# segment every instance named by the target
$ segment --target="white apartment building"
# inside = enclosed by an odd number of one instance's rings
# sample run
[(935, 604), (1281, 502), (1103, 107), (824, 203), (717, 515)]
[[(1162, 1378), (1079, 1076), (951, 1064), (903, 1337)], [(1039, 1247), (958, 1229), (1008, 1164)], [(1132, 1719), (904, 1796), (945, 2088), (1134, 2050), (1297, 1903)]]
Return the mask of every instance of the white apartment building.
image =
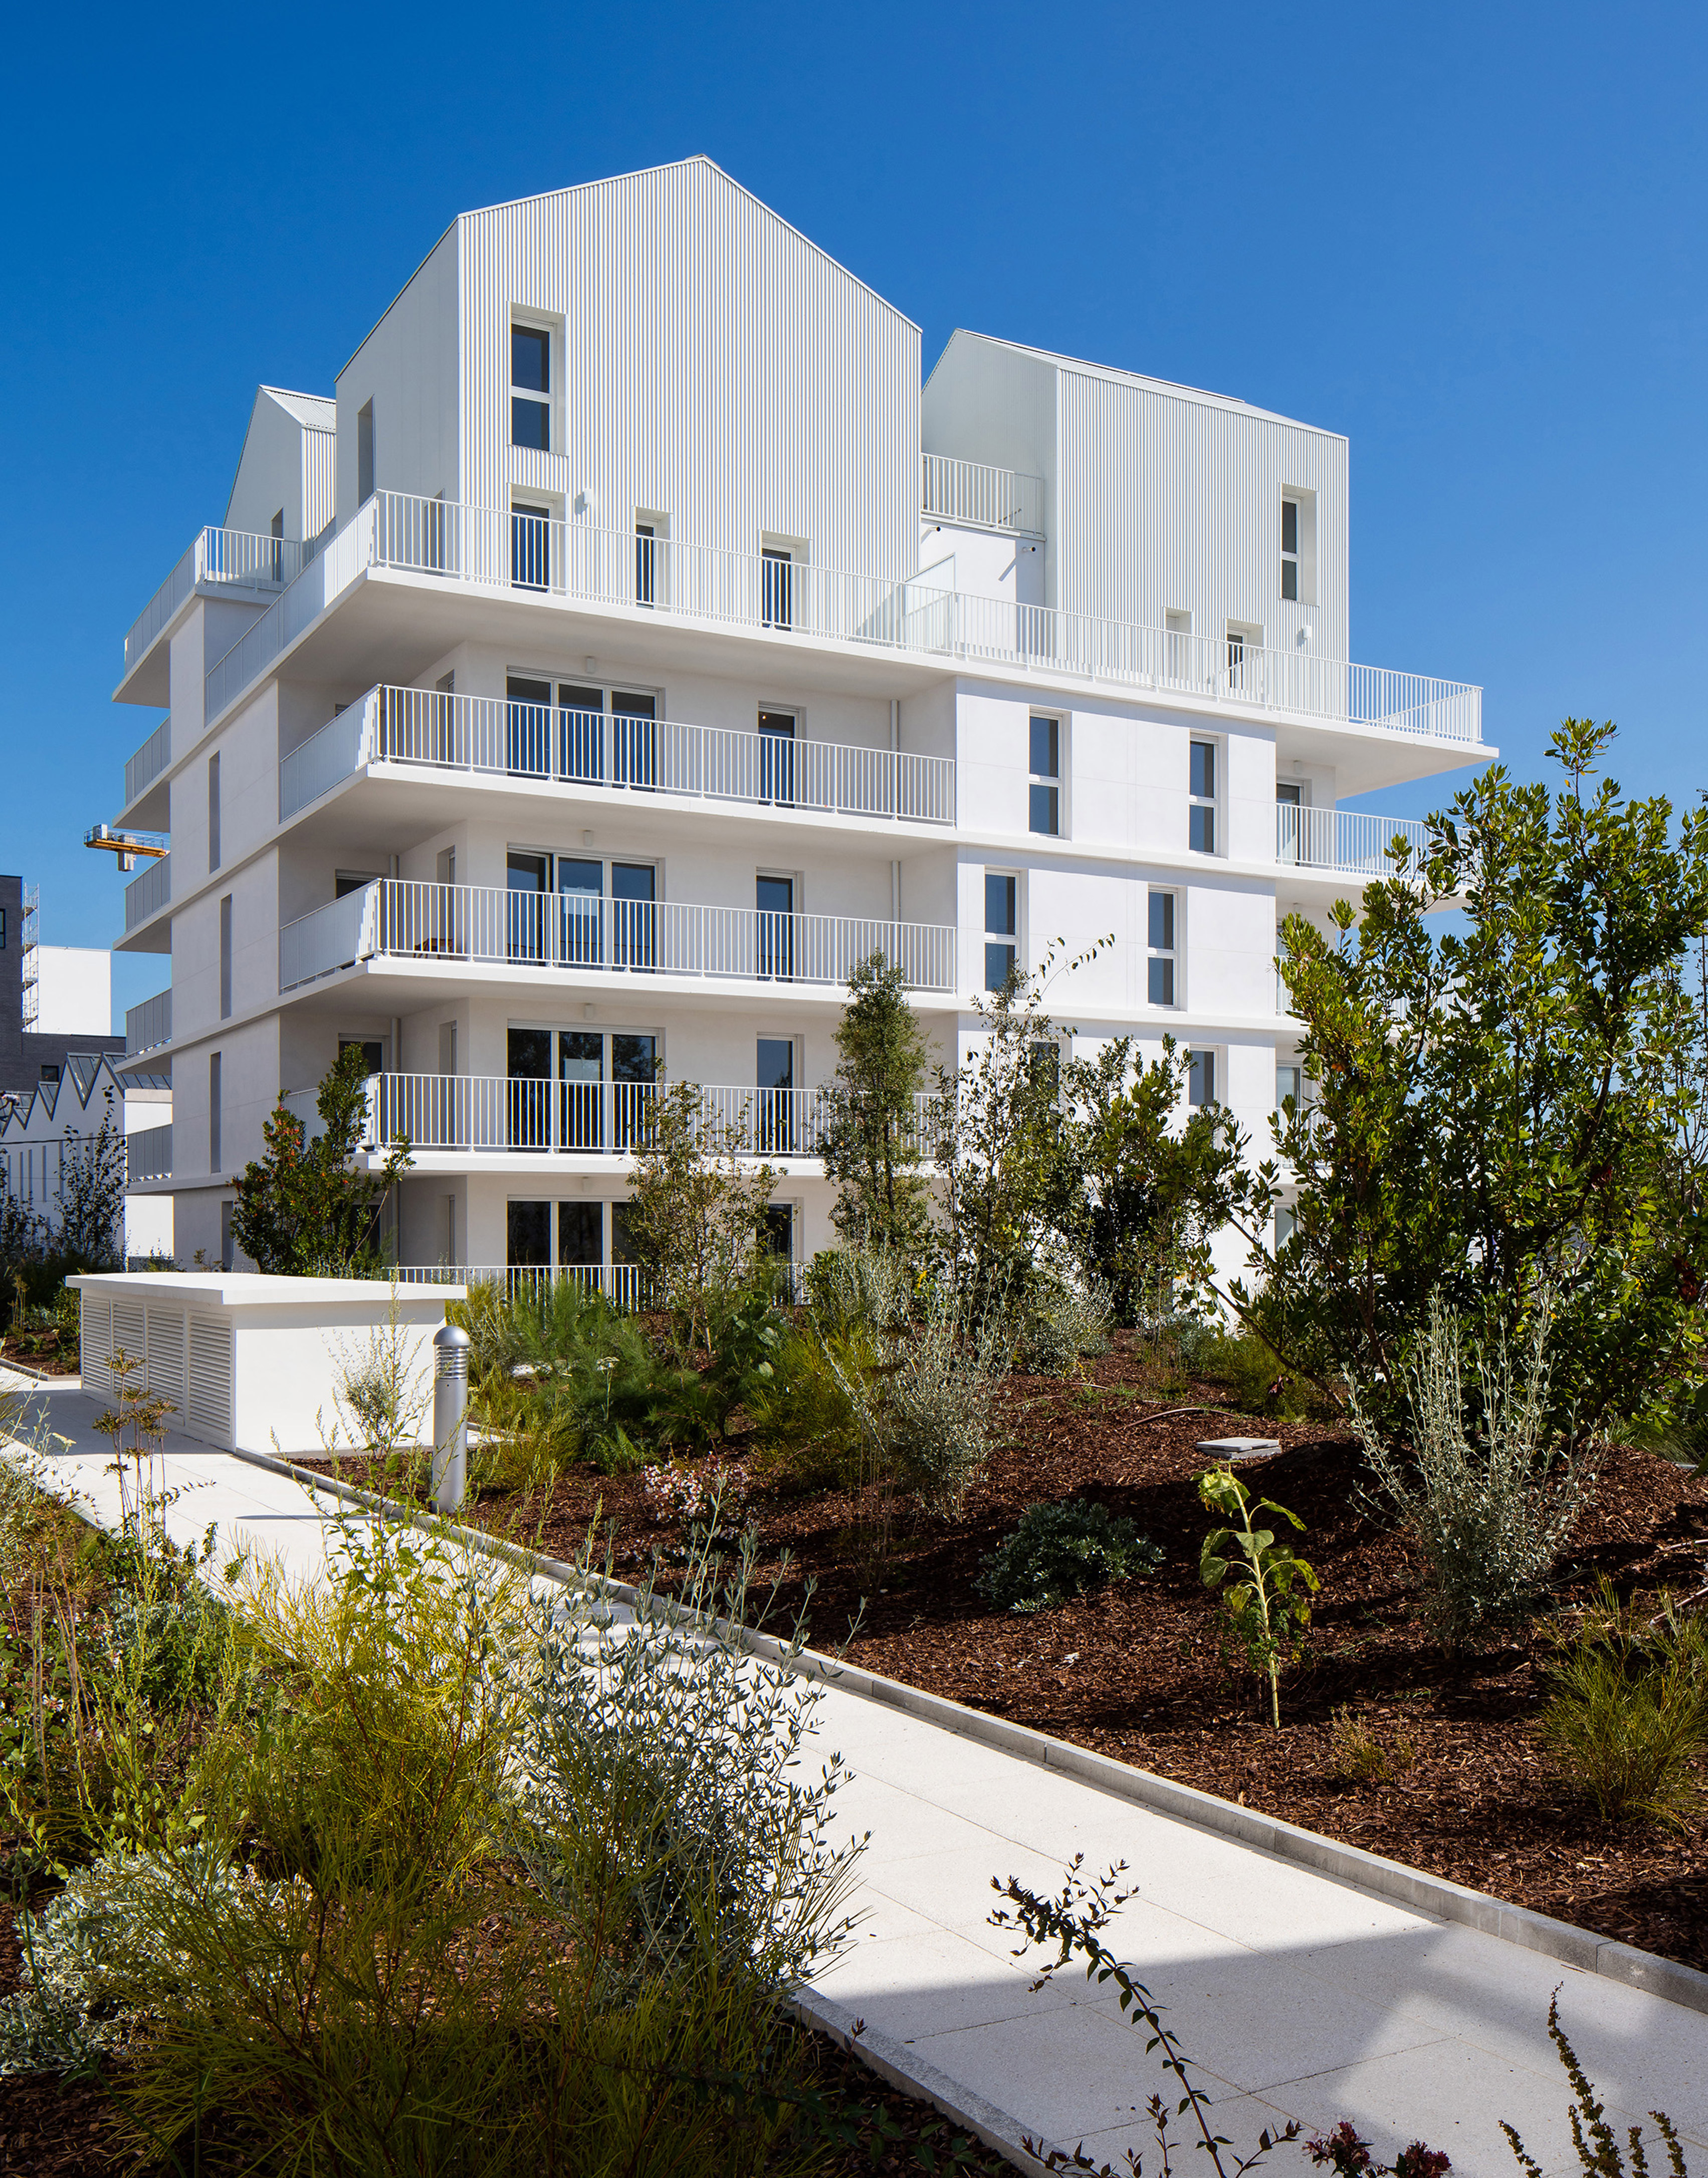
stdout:
[(202, 531), (128, 636), (118, 700), (166, 710), (129, 764), (119, 824), (171, 832), (171, 852), (129, 886), (122, 947), (171, 956), (170, 986), (131, 1015), (129, 1051), (175, 1083), (171, 1191), (178, 1252), (228, 1256), (232, 1186), (282, 1092), (303, 1108), (345, 1042), (368, 1053), (373, 1148), (402, 1130), (415, 1154), (397, 1208), (406, 1264), (621, 1266), (629, 1143), (656, 1080), (697, 1081), (775, 1167), (777, 1245), (807, 1256), (832, 1234), (813, 1121), (850, 970), (874, 950), (901, 963), (934, 1049), (953, 1059), (977, 1028), (973, 1001), (1007, 966), (1113, 939), (1049, 998), (1076, 1038), (1174, 1037), (1193, 1053), (1193, 1096), (1229, 1104), (1262, 1147), (1296, 1045), (1276, 995), (1277, 918), (1356, 891), (1398, 827), (1340, 802), (1486, 757), (1477, 688), (1349, 662), (1347, 441), (1234, 400), (959, 331), (922, 383), (918, 329), (709, 161), (697, 158), (458, 216), (337, 375), (333, 399), (261, 389), (222, 526)]

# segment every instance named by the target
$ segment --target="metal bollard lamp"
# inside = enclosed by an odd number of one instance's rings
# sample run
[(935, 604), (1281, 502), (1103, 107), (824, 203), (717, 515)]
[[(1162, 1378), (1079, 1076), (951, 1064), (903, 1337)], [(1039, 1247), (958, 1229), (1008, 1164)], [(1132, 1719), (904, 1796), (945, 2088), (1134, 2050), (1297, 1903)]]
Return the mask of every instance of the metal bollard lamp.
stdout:
[(435, 1507), (442, 1516), (459, 1510), (465, 1497), (467, 1473), (467, 1409), (469, 1335), (459, 1327), (446, 1322), (434, 1334), (435, 1371), (431, 1480)]

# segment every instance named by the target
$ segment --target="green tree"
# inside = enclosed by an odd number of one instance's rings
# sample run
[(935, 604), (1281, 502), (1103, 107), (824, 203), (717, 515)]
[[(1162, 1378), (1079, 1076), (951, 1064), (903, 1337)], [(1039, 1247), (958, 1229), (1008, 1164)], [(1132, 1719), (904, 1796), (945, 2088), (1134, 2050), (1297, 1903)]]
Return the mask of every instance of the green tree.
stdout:
[(829, 1098), (829, 1115), (818, 1143), (826, 1177), (839, 1187), (832, 1222), (847, 1239), (915, 1253), (924, 1245), (931, 1225), (932, 1200), (929, 1185), (919, 1170), (923, 1153), (915, 1101), (925, 1085), (928, 1049), (900, 969), (876, 951), (850, 975), (848, 1002), (835, 1032), (840, 1062)]
[(777, 1174), (766, 1163), (744, 1169), (740, 1152), (745, 1129), (724, 1126), (709, 1113), (702, 1091), (691, 1083), (676, 1083), (649, 1101), (632, 1179), (625, 1227), (630, 1252), (657, 1298), (670, 1310), (684, 1343), (710, 1343), (711, 1320), (723, 1301), (753, 1283), (766, 1253), (766, 1209)]
[(295, 1275), (374, 1276), (388, 1267), (377, 1229), (385, 1196), (413, 1162), (407, 1139), (398, 1136), (379, 1171), (363, 1170), (353, 1161), (364, 1132), (366, 1108), (365, 1071), (361, 1048), (351, 1045), (320, 1082), (316, 1102), (323, 1130), (310, 1141), (302, 1122), (281, 1102), (264, 1126), (265, 1155), (248, 1165), (237, 1186), (232, 1236), (262, 1272)]
[(124, 1234), (124, 1209), (128, 1169), (123, 1132), (109, 1108), (94, 1134), (86, 1136), (68, 1130), (56, 1196), (59, 1211), (52, 1240), (57, 1253), (95, 1270), (122, 1264)]
[[(1316, 1093), (1278, 1125), (1279, 1149), (1298, 1178), (1296, 1225), (1278, 1255), (1268, 1237), (1279, 1171), (1272, 1163), (1226, 1188), (1223, 1207), (1245, 1234), (1262, 1289), (1236, 1283), (1229, 1297), (1289, 1361), (1322, 1384), (1346, 1372), (1391, 1404), (1432, 1294), (1492, 1336), (1522, 1339), (1540, 1294), (1552, 1296), (1552, 1416), (1579, 1439), (1610, 1422), (1700, 1400), (1703, 1377), (1703, 1010), (1687, 987), (1687, 971), (1708, 922), (1708, 814), (1690, 813), (1675, 827), (1666, 800), (1626, 801), (1612, 780), (1591, 786), (1615, 729), (1569, 719), (1551, 743), (1565, 784), (1518, 785), (1497, 766), (1435, 818), (1421, 876), (1396, 873), (1366, 889), (1361, 914), (1339, 902), (1328, 934), (1299, 915), (1284, 922), (1281, 970), (1304, 1030), (1302, 1064)], [(1459, 902), (1464, 917), (1437, 936), (1425, 923), (1426, 909)]]

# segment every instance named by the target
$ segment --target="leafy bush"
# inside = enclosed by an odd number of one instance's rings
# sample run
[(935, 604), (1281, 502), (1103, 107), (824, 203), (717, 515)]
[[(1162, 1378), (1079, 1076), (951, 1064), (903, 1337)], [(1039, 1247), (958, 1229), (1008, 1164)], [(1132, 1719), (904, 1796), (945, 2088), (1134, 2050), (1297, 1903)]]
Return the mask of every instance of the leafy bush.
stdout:
[(1414, 1765), (1417, 1752), (1415, 1743), (1404, 1730), (1380, 1734), (1368, 1721), (1357, 1716), (1349, 1704), (1333, 1711), (1330, 1737), (1330, 1769), (1333, 1775), (1347, 1782), (1379, 1784), (1389, 1782)]
[(1667, 1599), (1652, 1625), (1620, 1606), (1605, 1579), (1596, 1604), (1574, 1640), (1563, 1642), (1544, 1681), (1551, 1692), (1541, 1718), (1541, 1738), (1569, 1778), (1589, 1790), (1604, 1820), (1618, 1822), (1645, 1820), (1678, 1826), (1694, 1811), (1703, 1796), (1694, 1764), (1708, 1746), (1708, 1632), (1699, 1620), (1682, 1618)]
[(1593, 1474), (1582, 1457), (1562, 1451), (1547, 1432), (1549, 1303), (1539, 1297), (1523, 1370), (1515, 1369), (1503, 1337), (1489, 1348), (1468, 1342), (1468, 1371), (1458, 1318), (1437, 1294), (1431, 1296), (1426, 1325), (1403, 1376), (1411, 1425), (1409, 1462), (1380, 1435), (1355, 1387), (1350, 1400), (1352, 1416), (1379, 1491), (1399, 1519), (1422, 1562), (1426, 1606), (1436, 1628), (1448, 1647), (1459, 1647), (1483, 1625), (1512, 1620), (1529, 1610), (1592, 1487)]
[(846, 1486), (861, 1441), (860, 1420), (847, 1386), (865, 1379), (875, 1361), (875, 1347), (868, 1334), (823, 1330), (817, 1327), (790, 1333), (776, 1355), (770, 1380), (751, 1393), (747, 1404), (760, 1466), (768, 1475), (805, 1488)]
[(1218, 1383), (1228, 1393), (1239, 1413), (1275, 1419), (1298, 1419), (1307, 1411), (1311, 1395), (1310, 1386), (1288, 1369), (1259, 1333), (1246, 1329), (1233, 1333), (1207, 1327), (1193, 1342), (1192, 1372)]
[(883, 1341), (879, 1366), (851, 1393), (883, 1471), (925, 1511), (958, 1519), (971, 1487), (988, 1463), (991, 1448), (990, 1410), (997, 1385), (1005, 1371), (1007, 1343), (1001, 1323), (994, 1317), (976, 1328), (953, 1306), (935, 1314), (915, 1331)]
[(1140, 1535), (1131, 1520), (1114, 1519), (1104, 1506), (1092, 1501), (1076, 1499), (1027, 1506), (1015, 1530), (986, 1559), (974, 1586), (992, 1602), (1014, 1613), (1030, 1613), (1061, 1603), (1109, 1581), (1153, 1571), (1163, 1557), (1160, 1546)]
[(1109, 1288), (1100, 1280), (1088, 1277), (1077, 1287), (1048, 1272), (1033, 1278), (1021, 1313), (1021, 1324), (1015, 1343), (1015, 1365), (1026, 1374), (1063, 1377), (1074, 1372), (1083, 1355), (1105, 1352), (1114, 1308)]
[(1207, 1589), (1220, 1591), (1225, 1617), (1245, 1649), (1248, 1663), (1268, 1678), (1273, 1727), (1279, 1729), (1278, 1680), (1281, 1665), (1298, 1651), (1310, 1615), (1307, 1595), (1321, 1585), (1317, 1573), (1273, 1529), (1256, 1527), (1253, 1515), (1270, 1512), (1300, 1531), (1304, 1524), (1297, 1516), (1273, 1500), (1254, 1498), (1228, 1464), (1207, 1469), (1197, 1477), (1198, 1494), (1207, 1509), (1232, 1515), (1238, 1524), (1213, 1530), (1206, 1537), (1201, 1550), (1200, 1575)]

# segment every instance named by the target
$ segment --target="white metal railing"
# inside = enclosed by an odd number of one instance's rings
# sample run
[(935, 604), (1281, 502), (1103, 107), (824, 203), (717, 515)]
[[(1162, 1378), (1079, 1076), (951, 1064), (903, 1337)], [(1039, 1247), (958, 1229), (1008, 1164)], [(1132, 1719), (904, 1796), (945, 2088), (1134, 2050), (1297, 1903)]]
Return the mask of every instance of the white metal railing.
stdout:
[(170, 758), (170, 718), (162, 722), (128, 760), (125, 768), (125, 807), (129, 807), (167, 767)]
[(499, 963), (517, 967), (746, 978), (793, 982), (843, 983), (859, 963), (878, 952), (896, 964), (912, 988), (949, 992), (955, 988), (956, 930), (953, 928), (868, 918), (617, 899), (574, 892), (549, 894), (384, 878), (285, 926), (280, 932), (280, 988), (287, 989), (375, 955), (427, 961)]
[(368, 501), (207, 675), (205, 716), (210, 723), (366, 567), (383, 567), (534, 595), (643, 608), (709, 623), (817, 636), (933, 655), (1047, 668), (1119, 683), (1469, 742), (1481, 740), (1481, 690), (1472, 686), (1241, 643), (939, 589), (913, 581), (851, 575), (812, 565), (658, 538), (641, 571), (632, 532), (381, 491)]
[[(479, 1152), (586, 1152), (625, 1156), (644, 1146), (653, 1108), (665, 1084), (458, 1075), (382, 1073), (370, 1077), (364, 1147), (377, 1151), (403, 1136), (415, 1150)], [(700, 1116), (730, 1145), (756, 1157), (814, 1157), (832, 1115), (833, 1092), (696, 1084)], [(931, 1098), (916, 1096), (908, 1146), (929, 1155)], [(296, 1092), (312, 1106), (314, 1092)]]
[(172, 1126), (170, 1122), (154, 1128), (133, 1131), (125, 1136), (127, 1185), (134, 1185), (142, 1181), (169, 1177), (172, 1170)]
[(987, 527), (1042, 534), (1043, 529), (1043, 482), (1041, 478), (1024, 473), (927, 453), (922, 457), (922, 512), (928, 517)]
[(208, 526), (200, 533), (125, 637), (124, 659), (126, 673), (134, 666), (191, 592), (200, 584), (219, 584), (255, 588), (278, 588), (293, 580), (302, 567), (307, 548), (299, 541)]
[(125, 1048), (127, 1056), (134, 1056), (167, 1044), (172, 1039), (172, 990), (169, 988), (127, 1010), (125, 1019)]
[(512, 1291), (534, 1291), (562, 1279), (572, 1279), (590, 1291), (599, 1292), (617, 1308), (632, 1311), (652, 1305), (649, 1279), (638, 1267), (632, 1264), (452, 1266), (442, 1265), (398, 1265), (395, 1274), (401, 1285), (500, 1284)]
[(1404, 839), (1410, 853), (1404, 868), (1420, 864), (1427, 846), (1428, 826), (1425, 820), (1390, 818), (1371, 813), (1278, 803), (1276, 856), (1281, 863), (1374, 878), (1393, 875), (1395, 867), (1388, 851), (1397, 836)]
[(282, 822), (364, 765), (379, 761), (721, 800), (948, 824), (955, 822), (955, 766), (952, 759), (633, 716), (406, 687), (376, 687), (283, 759), (280, 766), (279, 813)]
[(124, 889), (125, 925), (127, 933), (139, 926), (168, 902), (171, 897), (170, 854), (151, 862)]

